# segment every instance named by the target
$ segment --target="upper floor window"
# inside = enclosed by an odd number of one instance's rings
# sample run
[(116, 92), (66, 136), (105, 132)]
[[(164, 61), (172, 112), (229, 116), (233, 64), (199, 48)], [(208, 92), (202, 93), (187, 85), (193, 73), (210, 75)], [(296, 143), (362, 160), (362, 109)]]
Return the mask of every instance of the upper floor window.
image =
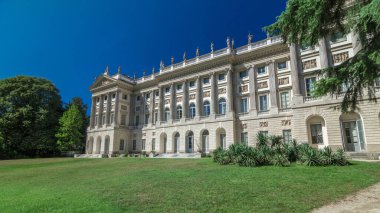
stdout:
[(259, 98), (259, 111), (267, 111), (268, 109), (268, 103), (267, 98), (268, 100), (268, 95), (260, 95)]
[(219, 82), (220, 81), (224, 81), (225, 79), (225, 74), (219, 74), (218, 77)]
[(203, 78), (203, 84), (209, 84), (210, 83), (210, 79), (208, 78)]
[(140, 110), (140, 106), (136, 106), (135, 109), (136, 112), (139, 112)]
[(190, 81), (189, 83), (189, 87), (192, 88), (196, 87), (195, 86), (195, 81)]
[(226, 113), (226, 100), (224, 98), (220, 98), (222, 99), (219, 99), (218, 104), (218, 113), (222, 115), (225, 115)]
[(281, 62), (277, 64), (278, 71), (279, 70), (286, 69), (287, 67), (286, 61), (282, 62)]
[(288, 109), (290, 105), (289, 92), (288, 91), (280, 93), (281, 109)]
[(345, 41), (347, 40), (347, 39), (346, 35), (341, 32), (336, 32), (332, 34), (331, 35), (331, 42), (334, 43)]
[(97, 104), (100, 100), (100, 98), (96, 98), (96, 99)]
[(126, 94), (124, 94), (123, 97), (124, 100), (127, 100), (128, 99), (128, 95)]
[(176, 111), (176, 119), (178, 120), (182, 118), (182, 107), (181, 106), (177, 106)]
[(148, 92), (145, 96), (146, 99), (149, 99), (150, 98), (150, 94)]
[(310, 78), (306, 78), (305, 81), (306, 92), (306, 96), (311, 97), (309, 96), (314, 96), (314, 85), (316, 81), (316, 77), (308, 77)]
[(144, 124), (148, 124), (149, 122), (149, 114), (145, 114), (145, 117)]
[(261, 134), (265, 136), (266, 137), (268, 137), (268, 131), (259, 131), (259, 134)]
[(177, 91), (181, 91), (182, 90), (182, 86), (183, 85), (179, 84), (176, 86)]
[(135, 126), (138, 126), (139, 125), (139, 121), (140, 119), (138, 114), (135, 118)]
[(116, 94), (114, 92), (112, 95), (112, 99), (115, 99), (116, 98)]
[(242, 80), (242, 78), (246, 78), (248, 76), (248, 72), (245, 70), (246, 71), (241, 71), (239, 74), (239, 76)]
[(302, 51), (306, 51), (315, 49), (313, 48), (315, 47), (306, 44), (304, 44), (300, 45), (301, 52)]
[(156, 97), (160, 96), (159, 95), (159, 91), (156, 91), (155, 94)]
[(210, 114), (210, 102), (209, 101), (205, 101), (203, 104), (203, 106), (204, 112), (203, 110), (204, 116), (208, 117)]
[(196, 114), (196, 108), (194, 103), (191, 103), (189, 107), (189, 116), (190, 118), (194, 118)]
[(170, 87), (166, 87), (165, 90), (166, 95), (167, 94), (170, 93)]
[(241, 107), (240, 112), (244, 113), (248, 112), (248, 99), (246, 98), (242, 98), (241, 100), (240, 107), (240, 109)]
[(258, 67), (257, 70), (257, 74), (259, 75), (266, 74), (266, 70), (265, 66), (261, 66), (263, 67)]
[(104, 101), (106, 101), (108, 97), (109, 96), (105, 96), (104, 99)]
[(169, 108), (165, 108), (164, 115), (164, 121), (168, 121), (170, 117), (170, 109)]
[(136, 96), (136, 101), (140, 101), (140, 96), (138, 96), (140, 95)]

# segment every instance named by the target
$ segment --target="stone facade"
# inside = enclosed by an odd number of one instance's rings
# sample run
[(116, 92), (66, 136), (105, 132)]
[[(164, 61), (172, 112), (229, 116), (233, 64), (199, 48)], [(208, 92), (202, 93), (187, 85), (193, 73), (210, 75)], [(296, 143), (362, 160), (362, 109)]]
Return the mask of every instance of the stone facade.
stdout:
[(317, 98), (313, 96), (313, 83), (318, 80), (317, 70), (339, 64), (356, 54), (358, 45), (353, 34), (348, 34), (334, 42), (329, 38), (322, 38), (317, 47), (301, 47), (297, 45), (285, 45), (279, 37), (272, 37), (254, 43), (249, 36), (247, 45), (235, 49), (228, 38), (226, 48), (214, 51), (212, 44), (210, 53), (202, 55), (197, 54), (196, 58), (186, 59), (185, 54), (183, 61), (166, 66), (161, 62), (159, 72), (147, 76), (137, 79), (120, 74), (110, 75), (108, 69), (93, 84), (90, 89), (92, 93), (92, 103), (90, 125), (88, 129), (86, 154), (121, 154), (140, 151), (163, 153), (210, 152), (218, 147), (227, 147), (234, 143), (246, 143), (254, 147), (256, 134), (261, 131), (266, 134), (283, 135), (285, 142), (294, 139), (321, 148), (328, 145), (335, 149), (342, 148), (351, 152), (380, 152), (380, 105), (369, 101), (364, 97), (360, 104), (360, 111), (343, 114), (338, 110), (341, 97), (327, 97)]

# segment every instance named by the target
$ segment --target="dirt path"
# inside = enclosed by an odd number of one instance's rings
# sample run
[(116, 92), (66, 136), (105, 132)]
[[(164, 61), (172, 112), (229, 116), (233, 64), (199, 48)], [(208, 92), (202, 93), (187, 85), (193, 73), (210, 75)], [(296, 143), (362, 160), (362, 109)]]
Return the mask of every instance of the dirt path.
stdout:
[(342, 213), (356, 213), (360, 212), (361, 213), (380, 213), (380, 183), (378, 183), (366, 189), (360, 191), (355, 194), (348, 197), (340, 201), (320, 208), (311, 212), (315, 213), (333, 213), (337, 212)]

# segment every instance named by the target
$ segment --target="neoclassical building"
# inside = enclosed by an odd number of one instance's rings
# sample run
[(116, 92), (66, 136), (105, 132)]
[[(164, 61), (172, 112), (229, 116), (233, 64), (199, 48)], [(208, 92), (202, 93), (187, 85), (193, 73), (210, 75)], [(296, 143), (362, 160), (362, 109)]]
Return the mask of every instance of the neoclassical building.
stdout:
[[(313, 93), (313, 85), (320, 77), (317, 72), (324, 68), (337, 65), (356, 54), (361, 46), (354, 33), (344, 35), (337, 32), (328, 37), (320, 39), (318, 46), (312, 47), (284, 44), (280, 37), (269, 37), (264, 40), (253, 42), (250, 34), (247, 45), (235, 48), (233, 40), (227, 40), (225, 49), (215, 50), (213, 43), (209, 53), (200, 56), (198, 48), (195, 58), (187, 59), (185, 53), (182, 61), (176, 64), (173, 57), (170, 65), (166, 66), (161, 62), (159, 71), (136, 79), (122, 74), (119, 67), (117, 74), (110, 74), (108, 68), (98, 77), (90, 88), (92, 96), (91, 119), (87, 134), (87, 144), (86, 153), (95, 156), (102, 156), (135, 152), (176, 153), (193, 153), (197, 152), (208, 153), (219, 147), (225, 148), (234, 143), (245, 143), (254, 147), (256, 134), (260, 132), (270, 135), (282, 135), (285, 142), (295, 139), (299, 142), (306, 143), (319, 148), (329, 146), (334, 149), (341, 148), (348, 152), (380, 152), (380, 104), (368, 101), (366, 97), (359, 103), (360, 111), (342, 114), (339, 109), (341, 98), (328, 96), (320, 98), (315, 97)], [(380, 85), (380, 81), (375, 81), (376, 85)]]

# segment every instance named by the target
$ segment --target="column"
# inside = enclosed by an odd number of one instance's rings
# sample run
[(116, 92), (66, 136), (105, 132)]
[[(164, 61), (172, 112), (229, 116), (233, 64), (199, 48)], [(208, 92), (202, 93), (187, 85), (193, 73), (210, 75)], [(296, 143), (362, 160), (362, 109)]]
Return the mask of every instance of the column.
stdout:
[(114, 116), (114, 125), (118, 125), (119, 123), (119, 103), (120, 95), (120, 91), (116, 91), (115, 107)]
[(101, 128), (103, 124), (103, 119), (102, 121), (103, 113), (103, 109), (104, 95), (100, 95), (99, 106), (98, 121), (98, 128)]
[(250, 112), (254, 114), (255, 116), (257, 113), (256, 96), (256, 74), (254, 66), (250, 66), (248, 71), (249, 79), (249, 84), (250, 102)]
[(325, 69), (326, 68), (331, 67), (332, 63), (330, 58), (329, 56), (329, 52), (328, 50), (326, 38), (320, 38), (319, 41), (319, 50), (321, 65), (321, 69)]
[(237, 113), (241, 112), (240, 104), (241, 100), (241, 95), (239, 89), (240, 85), (239, 78), (240, 80), (239, 73), (237, 72), (232, 72), (232, 76), (233, 76), (232, 80), (233, 84), (233, 102), (235, 110), (236, 114)]
[(152, 126), (154, 123), (155, 106), (155, 90), (153, 90), (151, 91), (150, 100), (151, 98), (150, 103), (150, 117), (149, 121)]
[(270, 108), (270, 113), (273, 114), (277, 114), (278, 112), (277, 93), (277, 79), (276, 75), (275, 60), (274, 62), (273, 60), (269, 62), (268, 66), (269, 82), (271, 107)]
[(216, 112), (215, 108), (216, 110), (217, 101), (216, 90), (215, 73), (212, 73), (210, 77), (211, 85), (211, 89), (210, 100), (211, 98), (210, 105), (210, 112), (211, 116), (214, 116), (215, 117)]
[(145, 97), (146, 93), (141, 93), (140, 102), (140, 108), (141, 112), (139, 118), (140, 118), (139, 121), (140, 119), (139, 124), (142, 125), (140, 124), (144, 125), (146, 124), (145, 121), (145, 109), (146, 101)]
[(135, 105), (136, 99), (135, 95), (131, 93), (129, 96), (130, 100), (130, 106), (129, 110), (130, 108), (129, 119), (129, 124), (130, 126), (134, 126), (135, 124), (134, 122), (136, 113), (135, 110)]
[(232, 71), (230, 68), (227, 73), (227, 112), (232, 113), (234, 112), (233, 105), (233, 86)]
[(111, 104), (111, 93), (107, 93), (107, 101), (106, 116), (106, 125), (109, 125), (110, 124), (110, 120)]
[(164, 120), (162, 119), (163, 117), (163, 105), (164, 99), (163, 92), (163, 88), (161, 85), (159, 88), (159, 93), (158, 108), (158, 117), (157, 122), (160, 123), (160, 121)]
[(202, 109), (201, 108), (202, 104), (203, 100), (202, 102), (201, 91), (202, 93), (201, 88), (201, 80), (200, 76), (198, 76), (196, 82), (196, 115), (197, 117), (201, 116), (202, 113), (201, 112)]
[(92, 97), (91, 113), (90, 124), (90, 129), (93, 128), (94, 128), (94, 126), (96, 113), (95, 109), (96, 111), (96, 97)]
[(170, 87), (170, 93), (171, 91), (170, 96), (170, 117), (172, 121), (175, 120), (176, 116), (175, 117), (176, 113), (176, 105), (175, 90), (174, 83), (172, 83)]
[(290, 61), (291, 71), (292, 87), (293, 95), (296, 96), (302, 96), (301, 91), (300, 85), (301, 75), (300, 68), (298, 60), (299, 56), (298, 52), (299, 50), (298, 45), (294, 44), (291, 44), (290, 47)]
[(183, 118), (187, 118), (188, 114), (188, 109), (189, 105), (188, 100), (189, 96), (188, 91), (187, 81), (184, 81), (183, 84), (182, 89), (183, 87), (183, 91), (182, 106), (182, 116)]

